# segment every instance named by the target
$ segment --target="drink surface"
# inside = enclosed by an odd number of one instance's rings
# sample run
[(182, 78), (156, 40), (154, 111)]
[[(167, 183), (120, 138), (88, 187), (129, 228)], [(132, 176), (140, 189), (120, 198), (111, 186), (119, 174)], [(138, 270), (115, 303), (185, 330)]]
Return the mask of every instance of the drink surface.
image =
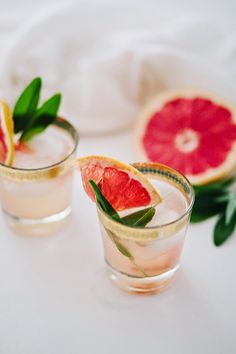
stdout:
[(31, 169), (32, 168), (40, 168), (49, 166), (57, 163), (61, 161), (65, 158), (72, 152), (74, 145), (73, 141), (70, 135), (62, 129), (52, 125), (41, 134), (35, 137), (26, 145), (21, 146), (20, 148), (15, 150), (14, 162), (13, 166), (19, 168)]

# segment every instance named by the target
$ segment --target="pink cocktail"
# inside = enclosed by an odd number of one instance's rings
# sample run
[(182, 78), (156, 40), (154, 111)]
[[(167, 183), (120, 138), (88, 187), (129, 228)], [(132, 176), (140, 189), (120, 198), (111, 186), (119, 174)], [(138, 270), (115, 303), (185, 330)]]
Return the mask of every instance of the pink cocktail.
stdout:
[(78, 135), (75, 129), (68, 122), (58, 119), (55, 124), (51, 125), (44, 133), (31, 140), (29, 144), (22, 144), (16, 148), (13, 167), (0, 164), (0, 197), (3, 211), (8, 225), (16, 232), (26, 234), (45, 234), (57, 231), (64, 223), (71, 210), (71, 193), (73, 177), (73, 163), (78, 142)]
[[(179, 173), (173, 169), (163, 165), (155, 163), (142, 163), (134, 166), (147, 176), (155, 187), (162, 198), (162, 202), (157, 205), (155, 215), (151, 222), (144, 227), (132, 227), (119, 223), (112, 219), (98, 207), (98, 212), (103, 240), (105, 260), (110, 277), (118, 286), (125, 290), (138, 293), (149, 293), (161, 291), (167, 287), (171, 282), (180, 264), (180, 259), (194, 199), (193, 189), (187, 179)], [(130, 211), (129, 213), (138, 209)]]

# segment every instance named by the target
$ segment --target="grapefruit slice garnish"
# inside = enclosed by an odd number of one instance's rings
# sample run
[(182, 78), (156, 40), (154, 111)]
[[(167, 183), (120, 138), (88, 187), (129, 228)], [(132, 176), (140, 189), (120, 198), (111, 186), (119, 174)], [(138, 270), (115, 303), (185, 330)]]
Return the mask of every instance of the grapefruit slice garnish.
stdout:
[(231, 104), (225, 100), (210, 93), (190, 90), (172, 90), (159, 95), (148, 105), (143, 110), (136, 125), (134, 135), (136, 154), (139, 160), (158, 162), (174, 168), (183, 173), (194, 184), (203, 184), (220, 179), (231, 173), (236, 166), (236, 108)]
[(88, 181), (93, 180), (99, 187), (102, 193), (116, 211), (121, 211), (126, 209), (145, 206), (160, 203), (161, 198), (156, 190), (144, 175), (135, 168), (131, 166), (110, 158), (102, 156), (89, 156), (84, 158), (79, 159), (78, 163), (81, 173), (83, 185), (86, 192), (93, 201), (94, 199), (94, 194)]
[(12, 113), (9, 107), (4, 101), (0, 100), (0, 162), (5, 164), (8, 165), (12, 165), (14, 156), (14, 125), (12, 115)]

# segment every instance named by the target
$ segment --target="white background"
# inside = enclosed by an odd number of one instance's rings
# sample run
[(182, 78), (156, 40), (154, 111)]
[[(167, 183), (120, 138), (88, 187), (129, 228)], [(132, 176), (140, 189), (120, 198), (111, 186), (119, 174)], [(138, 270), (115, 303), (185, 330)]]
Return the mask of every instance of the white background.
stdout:
[[(119, 354), (123, 353), (132, 354), (179, 354), (232, 354), (236, 352), (235, 330), (236, 326), (236, 283), (235, 279), (236, 259), (236, 235), (220, 248), (213, 247), (211, 232), (213, 221), (190, 227), (182, 261), (182, 267), (173, 287), (161, 295), (144, 297), (125, 294), (109, 283), (104, 273), (102, 248), (94, 205), (88, 200), (81, 188), (79, 174), (76, 174), (75, 186), (73, 198), (73, 219), (67, 230), (55, 236), (44, 238), (33, 238), (16, 236), (8, 231), (1, 218), (0, 229), (0, 354), (96, 354)], [(234, 1), (146, 1), (142, 3), (145, 12), (149, 3), (156, 4), (156, 11), (169, 18), (185, 13), (198, 13), (220, 23), (231, 32), (236, 30), (235, 18), (236, 6)], [(129, 133), (106, 137), (81, 139), (78, 155), (97, 153), (109, 155), (128, 162), (133, 159)], [(10, 0), (1, 4), (3, 12), (22, 15), (37, 11), (39, 4), (26, 0), (19, 2)], [(135, 17), (135, 1), (126, 1), (127, 6), (134, 6)], [(49, 2), (41, 0), (40, 7)]]

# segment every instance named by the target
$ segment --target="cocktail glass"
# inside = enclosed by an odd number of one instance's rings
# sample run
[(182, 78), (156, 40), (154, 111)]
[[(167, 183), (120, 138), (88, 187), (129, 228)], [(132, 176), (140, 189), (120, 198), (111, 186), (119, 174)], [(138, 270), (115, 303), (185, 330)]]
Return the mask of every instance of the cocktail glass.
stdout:
[(74, 127), (67, 121), (58, 118), (54, 124), (38, 137), (33, 138), (32, 143), (16, 151), (14, 167), (10, 167), (0, 163), (0, 199), (4, 216), (8, 225), (14, 232), (29, 235), (39, 235), (57, 232), (65, 223), (71, 211), (71, 194), (73, 178), (73, 162), (75, 158), (78, 141), (78, 134)]
[(156, 212), (153, 220), (145, 227), (133, 227), (127, 226), (116, 221), (109, 216), (97, 205), (98, 216), (99, 218), (103, 242), (106, 266), (110, 279), (125, 291), (137, 293), (154, 293), (159, 292), (165, 289), (171, 284), (175, 274), (180, 266), (180, 259), (194, 201), (194, 194), (193, 189), (189, 181), (181, 174), (172, 168), (156, 163), (137, 163), (133, 165), (149, 178), (152, 183), (157, 189), (162, 198), (162, 202), (156, 207)]

